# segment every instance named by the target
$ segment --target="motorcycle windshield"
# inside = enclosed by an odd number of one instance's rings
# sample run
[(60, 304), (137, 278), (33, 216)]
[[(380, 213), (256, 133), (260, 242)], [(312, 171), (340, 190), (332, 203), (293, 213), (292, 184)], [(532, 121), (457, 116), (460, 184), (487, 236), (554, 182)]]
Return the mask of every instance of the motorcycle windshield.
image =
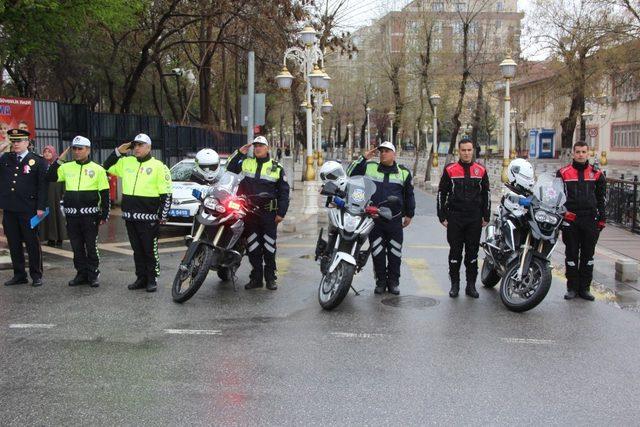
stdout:
[(550, 211), (554, 211), (563, 206), (566, 201), (566, 196), (563, 181), (559, 178), (544, 174), (539, 176), (537, 181), (532, 190), (533, 196), (539, 201), (542, 208)]
[(360, 213), (364, 211), (372, 196), (376, 190), (376, 185), (371, 179), (365, 176), (358, 176), (356, 177), (350, 177), (347, 182), (346, 191), (346, 202), (345, 206), (347, 210), (352, 213)]
[(240, 183), (243, 177), (237, 174), (230, 172), (225, 171), (220, 177), (218, 181), (213, 185), (209, 193), (212, 196), (219, 200), (223, 200), (230, 196), (235, 195), (238, 189)]

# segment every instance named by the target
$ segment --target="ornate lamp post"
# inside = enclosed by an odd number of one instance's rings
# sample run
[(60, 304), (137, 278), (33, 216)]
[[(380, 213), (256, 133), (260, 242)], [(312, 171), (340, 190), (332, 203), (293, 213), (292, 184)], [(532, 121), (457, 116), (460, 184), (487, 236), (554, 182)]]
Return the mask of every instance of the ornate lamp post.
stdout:
[(395, 117), (395, 113), (392, 111), (391, 111), (387, 114), (390, 121), (390, 135), (389, 140), (393, 145), (394, 143), (394, 139), (393, 122)]
[(367, 106), (366, 111), (367, 117), (366, 115), (367, 122), (366, 135), (366, 139), (367, 139), (365, 147), (366, 151), (370, 150), (370, 141), (371, 137), (370, 128), (370, 116), (371, 108)]
[(507, 168), (510, 162), (509, 158), (510, 152), (509, 132), (510, 112), (511, 108), (510, 103), (510, 80), (514, 78), (516, 71), (517, 65), (508, 52), (505, 60), (503, 60), (499, 66), (502, 75), (506, 82), (505, 85), (504, 111), (503, 122), (503, 160), (502, 181), (506, 183), (508, 181), (507, 174)]

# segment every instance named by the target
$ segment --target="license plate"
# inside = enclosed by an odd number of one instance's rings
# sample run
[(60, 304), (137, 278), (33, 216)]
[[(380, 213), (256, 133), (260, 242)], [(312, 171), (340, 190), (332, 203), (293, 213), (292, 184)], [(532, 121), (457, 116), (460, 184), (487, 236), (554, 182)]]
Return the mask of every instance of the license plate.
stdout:
[(190, 214), (189, 210), (183, 209), (170, 209), (168, 215), (172, 217), (188, 217), (191, 215)]

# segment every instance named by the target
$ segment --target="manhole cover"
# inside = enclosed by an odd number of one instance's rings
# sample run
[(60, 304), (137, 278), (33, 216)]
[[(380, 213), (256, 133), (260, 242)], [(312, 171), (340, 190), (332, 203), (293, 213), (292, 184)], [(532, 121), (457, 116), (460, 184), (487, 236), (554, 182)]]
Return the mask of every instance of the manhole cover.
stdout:
[(381, 300), (382, 304), (393, 307), (419, 309), (432, 307), (438, 304), (438, 301), (432, 298), (427, 297), (409, 296), (400, 296), (396, 297), (392, 297)]

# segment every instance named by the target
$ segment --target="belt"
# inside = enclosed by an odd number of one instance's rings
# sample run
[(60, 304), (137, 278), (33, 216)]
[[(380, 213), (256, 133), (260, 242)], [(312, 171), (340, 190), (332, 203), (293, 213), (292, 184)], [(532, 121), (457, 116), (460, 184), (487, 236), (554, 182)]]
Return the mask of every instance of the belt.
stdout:
[(122, 218), (126, 220), (135, 220), (150, 221), (154, 221), (158, 220), (158, 215), (156, 214), (142, 213), (132, 212), (128, 212), (124, 211), (126, 212), (122, 212)]
[(63, 211), (65, 215), (83, 215), (96, 214), (100, 213), (100, 209), (101, 208), (93, 206), (95, 207), (76, 208), (70, 207), (65, 207), (64, 206)]

